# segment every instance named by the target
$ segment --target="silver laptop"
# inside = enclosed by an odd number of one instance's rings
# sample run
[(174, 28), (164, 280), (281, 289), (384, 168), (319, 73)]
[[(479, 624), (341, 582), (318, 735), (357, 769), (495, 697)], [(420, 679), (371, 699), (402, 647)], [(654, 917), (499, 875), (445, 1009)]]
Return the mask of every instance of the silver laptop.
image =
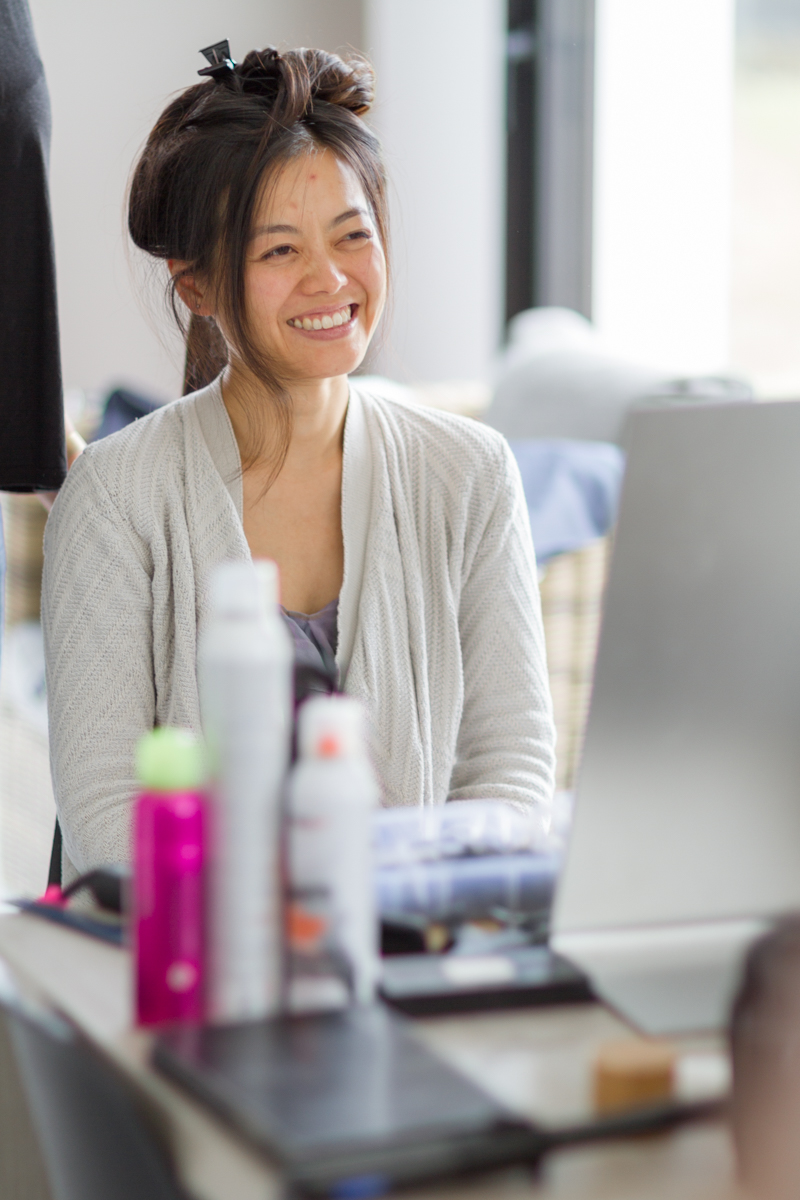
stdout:
[(632, 415), (627, 433), (629, 456), (609, 578), (588, 724), (566, 865), (556, 890), (551, 945), (586, 971), (602, 996), (649, 1033), (722, 1027), (748, 945), (777, 915), (800, 907), (800, 401), (644, 410)]

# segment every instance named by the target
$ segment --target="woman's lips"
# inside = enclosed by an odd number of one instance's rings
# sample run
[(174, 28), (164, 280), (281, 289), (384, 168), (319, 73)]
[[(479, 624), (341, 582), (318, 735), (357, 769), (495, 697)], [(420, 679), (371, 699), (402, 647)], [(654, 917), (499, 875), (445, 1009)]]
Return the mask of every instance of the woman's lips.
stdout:
[(359, 308), (359, 304), (350, 304), (325, 312), (318, 312), (308, 316), (295, 318), (287, 322), (290, 328), (302, 335), (323, 340), (334, 340), (348, 335), (355, 325)]

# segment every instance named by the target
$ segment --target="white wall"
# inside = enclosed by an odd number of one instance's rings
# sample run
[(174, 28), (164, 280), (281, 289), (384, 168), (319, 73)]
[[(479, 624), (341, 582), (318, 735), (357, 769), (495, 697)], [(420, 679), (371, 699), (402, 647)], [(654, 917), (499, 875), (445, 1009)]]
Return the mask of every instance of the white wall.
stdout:
[(384, 142), (392, 187), (393, 250), (395, 275), (393, 323), (377, 365), (391, 376), (412, 381), (479, 378), (487, 375), (501, 333), (503, 276), (504, 0), (366, 0), (365, 47), (377, 68), (378, 98), (374, 120)]
[(703, 372), (724, 368), (728, 354), (734, 0), (597, 0), (594, 259), (593, 313), (596, 323), (625, 354), (677, 372)]
[[(132, 161), (169, 94), (195, 82), (203, 61), (197, 49), (228, 36), (235, 58), (265, 44), (320, 45), (333, 50), (361, 40), (361, 0), (226, 0), (136, 0), (136, 4), (107, 0), (29, 0), (50, 89), (53, 114), (51, 177), (65, 387), (97, 389), (122, 380), (168, 398), (178, 395), (183, 355), (157, 303), (153, 315), (141, 305), (126, 253), (124, 194)], [(169, 341), (165, 348), (157, 330)]]
[[(485, 377), (502, 331), (504, 128), (503, 68), (505, 0), (228, 0), (139, 0), (134, 6), (99, 0), (30, 0), (53, 102), (52, 192), (58, 265), (65, 385), (94, 389), (122, 380), (170, 397), (178, 387), (182, 355), (174, 340), (167, 350), (153, 326), (169, 339), (170, 329), (158, 306), (143, 300), (125, 251), (124, 190), (133, 158), (167, 96), (197, 79), (198, 47), (228, 35), (235, 54), (269, 42), (362, 47), (378, 68), (378, 103), (374, 118), (383, 138), (393, 187), (395, 287), (394, 321), (378, 365), (392, 375), (413, 380)], [(598, 0), (593, 306), (596, 320), (626, 354), (683, 371), (723, 367), (727, 354), (733, 0)]]

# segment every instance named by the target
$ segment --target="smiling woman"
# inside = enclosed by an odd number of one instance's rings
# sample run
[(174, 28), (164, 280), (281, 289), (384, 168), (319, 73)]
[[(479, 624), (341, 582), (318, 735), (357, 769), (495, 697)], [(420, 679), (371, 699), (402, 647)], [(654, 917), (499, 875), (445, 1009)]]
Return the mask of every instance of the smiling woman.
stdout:
[(279, 563), (284, 608), (301, 660), (334, 654), (342, 688), (363, 700), (370, 719), (370, 741), (386, 804), (440, 804), (450, 799), (497, 797), (546, 812), (552, 793), (554, 741), (534, 555), (519, 476), (507, 445), (495, 432), (467, 420), (372, 397), (351, 383), (380, 321), (387, 294), (386, 186), (378, 141), (364, 121), (374, 87), (370, 67), (315, 50), (278, 52), (268, 47), (235, 65), (226, 54), (207, 71), (213, 76), (173, 99), (157, 123), (134, 170), (128, 222), (135, 245), (167, 264), (172, 309), (183, 326), (200, 321), (223, 354), (209, 384), (89, 449), (70, 474), (48, 524), (43, 601), (53, 775), (64, 835), (66, 876), (100, 862), (126, 861), (135, 741), (157, 723), (200, 727), (195, 655), (199, 628), (207, 618), (209, 572), (220, 561), (268, 557)]

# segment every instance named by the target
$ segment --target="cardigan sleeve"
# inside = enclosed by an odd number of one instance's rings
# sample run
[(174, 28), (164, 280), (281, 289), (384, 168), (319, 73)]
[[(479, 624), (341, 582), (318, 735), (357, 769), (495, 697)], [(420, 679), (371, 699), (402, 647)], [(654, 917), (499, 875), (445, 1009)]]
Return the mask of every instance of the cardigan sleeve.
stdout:
[(494, 798), (549, 808), (554, 788), (555, 738), (534, 550), (519, 471), (506, 442), (498, 442), (497, 484), (493, 502), (471, 559), (465, 561), (459, 616), (464, 685), (464, 705), (448, 799)]
[(52, 777), (66, 855), (79, 872), (102, 863), (127, 863), (129, 858), (131, 800), (136, 790), (134, 763), (136, 740), (155, 725), (155, 700), (153, 659), (151, 567), (148, 548), (118, 511), (95, 470), (91, 447), (75, 464), (55, 504), (46, 527), (42, 611), (45, 646)]

